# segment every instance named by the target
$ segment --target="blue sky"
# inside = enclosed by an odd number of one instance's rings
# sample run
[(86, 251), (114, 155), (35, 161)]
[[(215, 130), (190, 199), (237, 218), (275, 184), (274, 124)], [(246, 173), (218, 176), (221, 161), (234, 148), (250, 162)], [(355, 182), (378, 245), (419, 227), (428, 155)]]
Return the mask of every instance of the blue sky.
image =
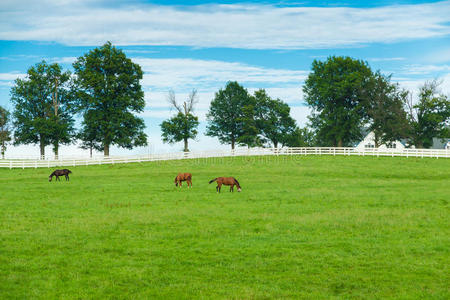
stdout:
[[(272, 97), (278, 97), (289, 103), (294, 117), (301, 127), (307, 123), (308, 108), (304, 104), (301, 88), (314, 59), (322, 60), (331, 55), (346, 55), (367, 61), (374, 70), (380, 70), (404, 87), (413, 91), (427, 80), (438, 78), (442, 80), (441, 90), (445, 93), (450, 94), (450, 1), (200, 1), (137, 1), (50, 0), (32, 1), (2, 0), (0, 4), (0, 104), (10, 109), (9, 92), (14, 79), (23, 76), (28, 67), (44, 59), (50, 62), (58, 62), (69, 69), (76, 58), (109, 40), (142, 66), (145, 73), (142, 83), (146, 100), (146, 108), (142, 116), (145, 120), (150, 141), (149, 147), (126, 151), (114, 148), (112, 154), (159, 152), (181, 150), (182, 144), (166, 145), (161, 143), (159, 123), (173, 114), (166, 100), (168, 90), (173, 89), (181, 102), (194, 87), (199, 93), (199, 102), (196, 111), (201, 121), (199, 140), (191, 143), (192, 150), (227, 148), (215, 139), (203, 136), (206, 112), (215, 92), (224, 86), (228, 80), (237, 80), (252, 92), (259, 88), (265, 88)], [(9, 147), (7, 155), (38, 154), (36, 146)], [(85, 154), (74, 146), (68, 146), (64, 151), (71, 154)]]

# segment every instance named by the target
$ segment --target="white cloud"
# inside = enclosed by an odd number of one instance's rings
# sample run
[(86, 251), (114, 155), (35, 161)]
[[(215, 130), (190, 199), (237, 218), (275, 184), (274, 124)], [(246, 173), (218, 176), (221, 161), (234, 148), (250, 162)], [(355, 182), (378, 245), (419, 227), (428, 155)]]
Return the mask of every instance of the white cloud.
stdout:
[(450, 65), (423, 65), (415, 64), (413, 65), (407, 65), (403, 67), (403, 71), (400, 73), (411, 75), (419, 75), (430, 74), (432, 73), (437, 74), (441, 72), (446, 72), (450, 71)]
[(308, 71), (289, 70), (258, 67), (245, 64), (211, 60), (185, 59), (162, 59), (134, 58), (133, 61), (139, 64), (145, 72), (143, 84), (147, 86), (153, 86), (161, 90), (175, 89), (185, 91), (189, 91), (193, 88), (198, 88), (203, 90), (216, 91), (218, 86), (223, 87), (227, 81), (236, 81), (250, 85), (261, 87), (271, 84), (280, 84), (297, 83), (306, 78)]
[(370, 43), (384, 43), (402, 40), (441, 37), (450, 34), (450, 1), (413, 5), (399, 5), (371, 8), (325, 7), (282, 7), (267, 5), (246, 4), (232, 5), (160, 6), (148, 4), (123, 5), (119, 7), (103, 6), (93, 1), (50, 1), (1, 1), (0, 6), (0, 40), (25, 40), (54, 41), (72, 45), (99, 45), (109, 40), (118, 45), (183, 45), (197, 47), (220, 47), (266, 49), (294, 49), (344, 47)]
[(133, 61), (141, 65), (145, 73), (142, 83), (145, 92), (146, 110), (141, 116), (160, 118), (168, 118), (175, 113), (167, 101), (168, 90), (173, 89), (176, 95), (176, 99), (181, 102), (186, 99), (193, 88), (197, 89), (198, 103), (196, 107), (196, 113), (201, 121), (205, 121), (208, 108), (217, 91), (225, 86), (227, 81), (237, 81), (249, 90), (249, 94), (260, 88), (265, 88), (269, 95), (274, 98), (279, 98), (290, 104), (298, 105), (303, 103), (302, 83), (309, 71), (266, 68), (237, 63), (218, 61), (187, 59), (158, 59), (134, 58)]
[(402, 61), (407, 59), (404, 57), (388, 57), (386, 58), (369, 58), (366, 60), (376, 62), (381, 62), (388, 61), (386, 62), (393, 61)]
[(14, 72), (10, 72), (8, 73), (0, 73), (0, 81), (13, 81), (18, 78), (23, 78), (27, 75), (26, 74)]
[[(393, 80), (399, 83), (401, 87), (402, 87), (408, 90), (412, 93), (413, 97), (416, 98), (417, 96), (418, 91), (419, 87), (423, 85), (426, 81), (430, 81), (436, 79), (436, 77), (428, 76), (430, 77), (426, 77), (418, 79), (402, 78), (398, 78), (394, 77)], [(440, 91), (441, 92), (446, 95), (450, 95), (450, 73), (447, 73), (437, 78), (441, 83), (439, 87)]]
[(26, 77), (27, 74), (20, 73), (16, 72), (10, 72), (6, 73), (0, 73), (0, 87), (8, 87), (8, 88), (12, 86), (15, 79), (22, 78)]

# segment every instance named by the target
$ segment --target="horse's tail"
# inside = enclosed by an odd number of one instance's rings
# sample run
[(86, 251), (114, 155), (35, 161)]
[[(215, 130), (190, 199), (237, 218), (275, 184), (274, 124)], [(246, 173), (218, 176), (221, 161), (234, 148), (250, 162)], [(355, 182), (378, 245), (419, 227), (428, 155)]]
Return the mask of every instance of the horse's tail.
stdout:
[(218, 179), (219, 178), (217, 178), (210, 180), (209, 183), (210, 184)]
[(233, 178), (235, 182), (239, 188), (241, 187), (237, 179), (233, 177)]
[(178, 176), (176, 176), (174, 180), (175, 184), (177, 181)]

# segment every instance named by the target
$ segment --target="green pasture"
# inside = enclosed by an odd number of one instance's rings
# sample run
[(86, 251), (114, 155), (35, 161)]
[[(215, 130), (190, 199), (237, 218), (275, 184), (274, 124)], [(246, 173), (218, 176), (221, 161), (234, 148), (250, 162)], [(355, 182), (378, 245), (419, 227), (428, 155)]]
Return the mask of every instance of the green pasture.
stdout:
[[(47, 182), (52, 169), (0, 169), (0, 299), (122, 299), (126, 298), (199, 299), (265, 299), (284, 298), (327, 299), (448, 299), (450, 295), (450, 220), (449, 216), (450, 184), (450, 159), (442, 159), (310, 156), (266, 157), (226, 158), (112, 165), (69, 167), (73, 172), (69, 182)], [(221, 195), (216, 193), (215, 183), (209, 185), (207, 181), (219, 176), (235, 176), (241, 184), (244, 191), (231, 193), (223, 186)], [(177, 189), (173, 182), (177, 172), (192, 172), (193, 189)]]

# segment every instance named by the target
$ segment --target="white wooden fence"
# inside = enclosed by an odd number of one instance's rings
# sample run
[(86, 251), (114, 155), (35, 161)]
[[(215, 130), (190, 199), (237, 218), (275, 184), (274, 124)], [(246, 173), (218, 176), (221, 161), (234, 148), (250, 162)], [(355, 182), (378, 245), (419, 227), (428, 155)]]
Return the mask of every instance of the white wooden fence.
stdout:
[(393, 149), (385, 150), (373, 149), (358, 150), (354, 148), (336, 147), (306, 147), (304, 148), (258, 148), (227, 150), (200, 151), (142, 155), (126, 156), (92, 157), (94, 158), (66, 157), (61, 156), (57, 159), (43, 159), (21, 158), (20, 157), (5, 159), (0, 159), (0, 167), (7, 168), (26, 168), (74, 166), (80, 166), (139, 162), (158, 161), (188, 159), (225, 157), (241, 156), (288, 155), (326, 155), (367, 156), (375, 156), (379, 157), (384, 156), (395, 157), (446, 158), (450, 158), (450, 150), (430, 149), (409, 149), (399, 150)]

